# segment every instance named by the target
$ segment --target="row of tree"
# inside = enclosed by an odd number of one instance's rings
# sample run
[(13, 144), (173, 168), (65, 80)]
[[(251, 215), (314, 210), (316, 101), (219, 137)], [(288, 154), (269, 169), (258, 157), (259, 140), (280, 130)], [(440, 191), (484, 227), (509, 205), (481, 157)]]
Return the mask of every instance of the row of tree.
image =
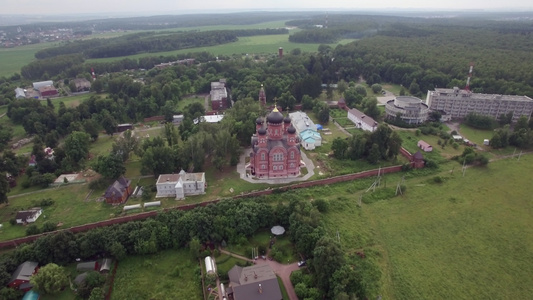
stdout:
[(399, 153), (402, 141), (400, 136), (387, 125), (382, 124), (378, 126), (376, 130), (372, 133), (366, 131), (361, 134), (355, 135), (348, 139), (336, 138), (332, 144), (332, 149), (335, 157), (339, 159), (348, 159), (357, 160), (365, 157), (370, 163), (375, 164), (382, 160), (388, 160), (396, 157)]

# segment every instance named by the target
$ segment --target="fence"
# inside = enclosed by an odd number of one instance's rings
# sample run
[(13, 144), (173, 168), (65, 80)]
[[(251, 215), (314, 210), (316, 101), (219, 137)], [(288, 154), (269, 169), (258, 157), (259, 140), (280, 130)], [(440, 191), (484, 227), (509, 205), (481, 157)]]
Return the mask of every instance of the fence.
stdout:
[[(280, 191), (286, 191), (290, 190), (337, 183), (375, 176), (379, 174), (385, 174), (399, 172), (402, 170), (402, 165), (387, 167), (355, 173), (299, 183), (286, 186), (275, 189), (271, 189), (247, 193), (231, 197), (237, 199), (248, 197), (253, 197), (272, 194), (275, 190)], [(120, 217), (88, 224), (76, 226), (65, 229), (25, 237), (6, 241), (0, 242), (0, 249), (15, 247), (24, 243), (32, 242), (40, 237), (45, 235), (63, 231), (69, 231), (76, 233), (87, 231), (94, 228), (107, 226), (134, 221), (141, 220), (156, 216), (159, 211), (155, 211), (144, 212), (132, 215)], [(218, 203), (221, 199), (214, 200), (163, 209), (164, 212), (175, 210), (181, 210), (186, 211), (191, 210), (197, 207), (204, 207), (209, 205)], [(407, 156), (413, 166), (412, 155), (406, 150), (401, 148), (402, 155)]]

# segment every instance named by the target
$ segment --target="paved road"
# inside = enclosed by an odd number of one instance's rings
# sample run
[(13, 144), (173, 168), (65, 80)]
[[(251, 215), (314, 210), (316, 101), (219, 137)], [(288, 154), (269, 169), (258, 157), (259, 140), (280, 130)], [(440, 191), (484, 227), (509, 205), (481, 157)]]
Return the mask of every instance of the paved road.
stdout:
[[(255, 261), (256, 264), (268, 264), (273, 270), (276, 275), (280, 277), (284, 285), (290, 300), (299, 300), (296, 294), (293, 286), (290, 280), (290, 276), (292, 272), (299, 269), (297, 263), (287, 264), (282, 264), (275, 261), (265, 260), (260, 259)], [(246, 261), (252, 262), (254, 261), (250, 259), (237, 254), (232, 253), (223, 249), (219, 249), (221, 253), (225, 253)]]

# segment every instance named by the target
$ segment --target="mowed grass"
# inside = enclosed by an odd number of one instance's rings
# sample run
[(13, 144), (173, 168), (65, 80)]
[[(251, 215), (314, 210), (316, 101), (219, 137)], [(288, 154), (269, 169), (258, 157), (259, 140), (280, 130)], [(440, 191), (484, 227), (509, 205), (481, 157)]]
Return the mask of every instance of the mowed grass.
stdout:
[(138, 300), (153, 299), (166, 300), (183, 299), (198, 300), (203, 299), (201, 285), (199, 277), (200, 273), (198, 262), (192, 259), (188, 249), (162, 251), (156, 254), (140, 256), (129, 256), (119, 263), (114, 282), (113, 292), (110, 299), (125, 299)]
[[(441, 184), (432, 183), (431, 177), (408, 179), (406, 183), (407, 189), (405, 195), (359, 207), (355, 204), (361, 190), (357, 183), (338, 185), (346, 190), (339, 190), (327, 199), (330, 204), (330, 211), (325, 216), (327, 227), (332, 235), (339, 229), (342, 247), (349, 253), (371, 249), (379, 251), (383, 274), (381, 293), (384, 299), (529, 299), (533, 292), (533, 227), (531, 195), (533, 190), (528, 174), (533, 166), (533, 156), (525, 155), (520, 161), (508, 159), (492, 162), (487, 167), (467, 168), (465, 178), (457, 171), (452, 176), (448, 170), (439, 174), (445, 181)], [(398, 175), (387, 175), (389, 182), (399, 179)]]
[[(317, 52), (319, 44), (305, 44), (293, 43), (288, 41), (289, 34), (281, 34), (277, 35), (269, 35), (245, 37), (240, 37), (237, 42), (229, 43), (215, 46), (191, 48), (172, 51), (152, 53), (145, 53), (127, 56), (110, 58), (88, 59), (87, 62), (106, 62), (118, 60), (125, 58), (137, 59), (142, 57), (157, 56), (165, 56), (206, 51), (215, 55), (228, 55), (239, 54), (243, 55), (264, 54), (270, 53), (273, 54), (277, 54), (279, 47), (283, 48), (285, 53), (287, 53), (294, 49), (299, 48), (304, 52)], [(330, 46), (334, 47), (339, 44), (345, 44), (355, 40), (346, 39), (334, 44), (330, 44)]]

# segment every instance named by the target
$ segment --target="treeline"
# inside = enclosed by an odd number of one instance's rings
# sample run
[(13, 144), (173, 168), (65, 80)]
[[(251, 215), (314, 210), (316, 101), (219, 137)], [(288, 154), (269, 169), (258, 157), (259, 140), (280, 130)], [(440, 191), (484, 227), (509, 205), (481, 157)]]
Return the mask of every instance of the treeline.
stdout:
[(95, 39), (70, 42), (62, 46), (40, 50), (34, 55), (38, 59), (43, 59), (67, 54), (82, 53), (85, 58), (99, 58), (125, 56), (146, 52), (159, 52), (176, 50), (197, 47), (212, 46), (236, 41), (239, 36), (269, 35), (276, 34), (284, 34), (288, 33), (288, 29), (282, 28), (280, 29), (259, 29), (237, 30), (195, 31), (167, 34), (160, 32), (147, 32), (132, 34), (110, 39)]
[[(354, 254), (345, 254), (341, 249), (340, 244), (330, 238), (322, 220), (322, 214), (327, 213), (329, 205), (325, 200), (303, 201), (299, 195), (293, 194), (289, 203), (279, 201), (277, 205), (272, 205), (268, 202), (283, 198), (275, 195), (268, 198), (229, 200), (188, 211), (172, 211), (161, 213), (149, 219), (93, 229), (84, 233), (74, 234), (67, 230), (41, 237), (31, 244), (22, 245), (0, 258), (0, 284), (5, 286), (11, 277), (11, 273), (24, 261), (37, 261), (41, 267), (51, 262), (63, 266), (72, 263), (77, 259), (87, 260), (96, 257), (112, 257), (120, 261), (128, 255), (138, 255), (153, 254), (165, 249), (176, 249), (188, 246), (193, 256), (201, 256), (201, 245), (207, 243), (239, 245), (243, 243), (260, 229), (268, 229), (275, 225), (281, 225), (288, 229), (289, 235), (298, 252), (308, 259), (310, 275), (306, 284), (313, 295), (308, 295), (305, 299), (337, 299), (344, 295), (351, 297), (375, 297), (379, 291), (380, 273), (378, 266), (370, 256), (364, 259)], [(272, 252), (283, 251), (274, 246)], [(0, 294), (7, 295), (6, 287)]]
[(81, 54), (71, 54), (69, 55), (65, 55), (39, 60), (34, 61), (26, 65), (21, 68), (21, 73), (24, 78), (31, 79), (40, 79), (47, 80), (54, 76), (55, 76), (74, 66), (82, 64), (85, 60)]

